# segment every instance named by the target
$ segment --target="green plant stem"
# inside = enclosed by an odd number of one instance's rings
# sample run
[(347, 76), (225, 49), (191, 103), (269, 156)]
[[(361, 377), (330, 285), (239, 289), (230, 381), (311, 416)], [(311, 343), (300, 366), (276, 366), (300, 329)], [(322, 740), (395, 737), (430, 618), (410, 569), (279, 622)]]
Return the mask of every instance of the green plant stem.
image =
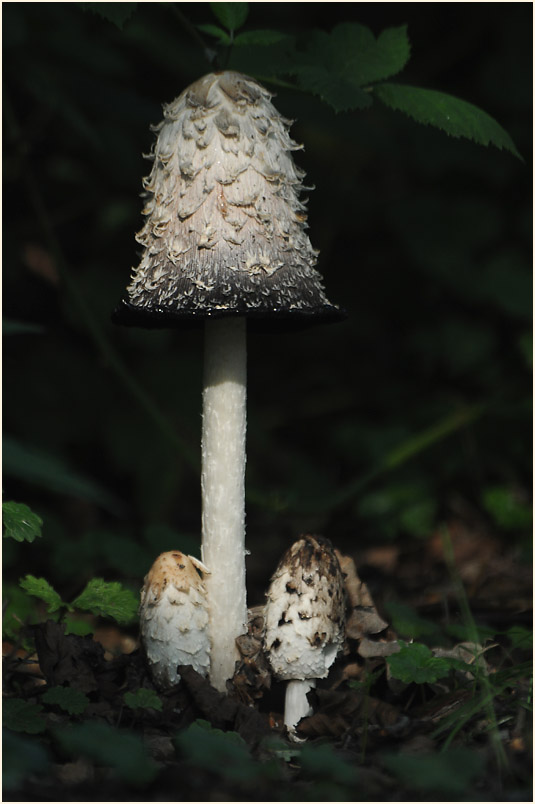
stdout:
[(47, 211), (46, 206), (30, 166), (27, 147), (21, 132), (14, 109), (4, 87), (4, 109), (9, 132), (14, 142), (19, 144), (19, 151), (21, 159), (21, 172), (31, 206), (46, 242), (57, 266), (59, 274), (68, 296), (78, 310), (88, 332), (105, 359), (105, 363), (112, 369), (135, 399), (163, 433), (173, 444), (191, 467), (199, 471), (199, 457), (175, 430), (147, 392), (138, 383), (111, 344), (72, 277)]
[[(493, 702), (496, 692), (492, 687), (486, 673), (479, 660), (479, 656), (475, 656), (474, 667), (475, 684), (480, 687), (482, 695), (480, 706), (484, 711), (489, 724), (489, 737), (495, 756), (499, 773), (508, 766), (508, 762), (503, 745), (500, 738), (497, 720)], [(445, 559), (455, 591), (461, 614), (471, 642), (476, 646), (478, 641), (478, 631), (470, 607), (466, 592), (455, 563), (452, 540), (448, 529), (446, 525), (442, 529), (442, 541)], [(456, 733), (462, 727), (462, 722), (451, 731), (442, 749), (447, 749)]]

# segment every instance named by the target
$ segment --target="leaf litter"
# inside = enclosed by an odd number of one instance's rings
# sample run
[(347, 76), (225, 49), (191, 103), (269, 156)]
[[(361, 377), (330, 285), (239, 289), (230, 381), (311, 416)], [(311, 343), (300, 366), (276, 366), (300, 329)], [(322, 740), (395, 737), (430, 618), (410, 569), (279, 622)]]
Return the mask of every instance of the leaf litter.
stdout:
[[(519, 624), (478, 642), (466, 638), (453, 644), (433, 644), (434, 635), (442, 633), (436, 622), (417, 613), (418, 601), (433, 600), (434, 591), (424, 583), (405, 591), (403, 606), (391, 602), (378, 611), (368, 584), (359, 577), (353, 557), (337, 554), (346, 583), (347, 628), (345, 645), (330, 673), (309, 696), (315, 712), (299, 722), (300, 747), (287, 742), (282, 721), (283, 685), (272, 677), (262, 649), (263, 620), (262, 605), (251, 608), (248, 633), (238, 641), (241, 659), (226, 695), (217, 691), (191, 667), (179, 667), (181, 683), (164, 692), (154, 687), (140, 648), (133, 649), (135, 634), (116, 627), (105, 629), (94, 616), (94, 630), (106, 643), (106, 647), (93, 637), (67, 633), (64, 624), (50, 620), (30, 627), (38, 655), (23, 657), (24, 651), (10, 649), (5, 662), (7, 755), (12, 745), (39, 752), (38, 774), (18, 770), (7, 777), (9, 800), (166, 800), (167, 790), (175, 789), (174, 800), (316, 800), (354, 800), (357, 796), (378, 800), (443, 800), (461, 797), (458, 786), (444, 782), (460, 755), (467, 788), (474, 795), (484, 789), (487, 800), (501, 800), (500, 783), (485, 781), (485, 772), (496, 760), (492, 741), (498, 740), (507, 755), (507, 771), (521, 781), (527, 777), (529, 762), (529, 670), (519, 662), (531, 648), (527, 629)], [(414, 557), (396, 548), (395, 558), (371, 555), (368, 568), (379, 558), (385, 591), (395, 575), (398, 594), (406, 572), (412, 573)], [(441, 557), (434, 540), (421, 560), (431, 568)], [(460, 550), (457, 536), (458, 558), (474, 563), (474, 550)], [(488, 703), (489, 693), (495, 720), (492, 724)], [(494, 563), (497, 556), (491, 549), (486, 557)], [(399, 634), (388, 621), (393, 619), (402, 630)], [(20, 673), (25, 661), (33, 672)], [(407, 770), (410, 766), (419, 777), (415, 781)]]

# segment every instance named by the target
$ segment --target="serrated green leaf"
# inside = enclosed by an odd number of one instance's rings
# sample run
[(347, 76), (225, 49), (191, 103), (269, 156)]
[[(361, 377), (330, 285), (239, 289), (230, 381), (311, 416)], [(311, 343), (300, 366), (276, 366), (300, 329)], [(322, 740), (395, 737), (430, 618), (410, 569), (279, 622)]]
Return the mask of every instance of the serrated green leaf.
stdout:
[(334, 28), (330, 34), (329, 49), (334, 71), (344, 75), (358, 86), (364, 86), (395, 75), (403, 69), (410, 57), (410, 45), (407, 34), (407, 26), (387, 29), (376, 38), (368, 27), (355, 23), (342, 23)]
[(319, 97), (330, 105), (338, 112), (353, 109), (363, 109), (368, 107), (373, 103), (370, 95), (352, 83), (345, 77), (332, 73), (320, 65), (311, 65), (296, 65), (291, 72), (296, 77), (298, 85), (304, 90)]
[(72, 603), (73, 607), (88, 611), (98, 616), (110, 617), (120, 624), (129, 624), (135, 619), (139, 603), (138, 599), (130, 590), (123, 588), (119, 582), (106, 582), (100, 578), (95, 578), (90, 581), (82, 593)]
[(44, 731), (46, 727), (45, 721), (41, 714), (43, 707), (39, 704), (34, 704), (18, 698), (8, 698), (3, 700), (2, 709), (2, 718), (3, 726), (17, 732), (24, 732), (32, 734), (36, 734)]
[(98, 15), (102, 18), (112, 23), (122, 30), (125, 24), (135, 11), (137, 4), (136, 2), (87, 2), (80, 4), (84, 11), (89, 11)]
[(2, 503), (2, 517), (4, 529), (4, 537), (12, 538), (19, 542), (25, 541), (32, 542), (38, 537), (43, 536), (41, 531), (43, 524), (42, 519), (36, 514), (25, 504), (10, 501)]
[(150, 782), (155, 777), (157, 770), (155, 763), (147, 756), (141, 739), (136, 735), (122, 731), (102, 723), (88, 722), (78, 725), (74, 725), (67, 729), (59, 729), (55, 731), (55, 736), (64, 750), (73, 756), (86, 756), (98, 763), (113, 768), (122, 780), (132, 785), (142, 785)]
[(227, 3), (224, 2), (220, 3), (210, 3), (210, 7), (213, 13), (221, 24), (225, 26), (230, 31), (235, 31), (241, 27), (245, 22), (247, 18), (249, 10), (248, 3), (241, 3), (237, 2), (233, 3), (229, 2)]
[(453, 665), (451, 660), (435, 657), (427, 646), (419, 643), (406, 644), (400, 641), (400, 652), (387, 657), (386, 660), (389, 666), (392, 677), (407, 683), (432, 683), (448, 674)]
[(295, 63), (287, 69), (290, 75), (295, 75), (301, 88), (319, 96), (337, 111), (368, 108), (372, 102), (371, 96), (361, 88), (393, 75), (404, 67), (410, 55), (410, 48), (406, 26), (384, 30), (377, 39), (367, 27), (356, 23), (343, 23), (334, 27), (330, 34), (322, 31), (312, 31), (307, 36), (304, 53), (296, 53)]
[(47, 606), (48, 613), (52, 613), (64, 607), (68, 607), (68, 604), (64, 603), (59, 595), (47, 581), (43, 578), (37, 578), (29, 574), (18, 583), (27, 593), (44, 601)]
[(145, 688), (140, 688), (135, 693), (129, 692), (125, 693), (123, 697), (125, 703), (129, 708), (136, 709), (154, 709), (158, 711), (162, 711), (163, 705), (161, 700), (155, 691)]
[(196, 27), (202, 32), (215, 37), (219, 40), (221, 44), (228, 46), (231, 42), (230, 36), (227, 32), (215, 25), (211, 24), (201, 24)]
[(374, 88), (374, 95), (392, 109), (403, 112), (418, 122), (435, 126), (441, 129), (451, 136), (458, 138), (463, 137), (485, 146), (491, 144), (498, 148), (507, 150), (523, 161), (510, 136), (491, 116), (472, 104), (441, 92), (404, 85), (385, 83)]
[(58, 706), (68, 713), (72, 715), (82, 714), (89, 704), (89, 698), (83, 693), (78, 690), (68, 687), (56, 686), (47, 690), (42, 699), (45, 703)]
[(234, 45), (239, 46), (254, 45), (263, 46), (267, 46), (275, 44), (291, 38), (288, 34), (274, 30), (265, 29), (263, 30), (256, 30), (244, 32), (237, 35), (234, 39)]

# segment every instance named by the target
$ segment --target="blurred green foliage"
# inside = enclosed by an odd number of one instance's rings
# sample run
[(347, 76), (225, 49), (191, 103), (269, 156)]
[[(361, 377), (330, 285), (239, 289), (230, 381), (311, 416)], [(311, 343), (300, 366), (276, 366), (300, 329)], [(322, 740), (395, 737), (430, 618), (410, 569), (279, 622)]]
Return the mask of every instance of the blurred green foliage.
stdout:
[[(531, 150), (531, 14), (524, 4), (310, 4), (304, 21), (302, 4), (254, 4), (238, 36), (276, 30), (283, 38), (259, 37), (219, 54), (227, 66), (255, 72), (277, 93), (276, 108), (295, 121), (291, 134), (307, 148), (296, 159), (316, 188), (309, 201), (310, 240), (318, 249), (329, 298), (348, 308), (346, 323), (291, 335), (254, 335), (249, 340), (248, 510), (249, 586), (251, 603), (262, 601), (268, 578), (287, 544), (305, 530), (326, 534), (346, 553), (375, 542), (425, 539), (448, 512), (452, 496), (461, 496), (488, 515), (490, 524), (514, 546), (531, 538), (528, 516), (531, 463), (531, 170), (509, 154), (446, 137), (380, 105), (338, 114), (314, 95), (289, 86), (280, 76), (289, 40), (302, 55), (299, 82), (310, 89), (310, 66), (329, 70), (339, 62), (315, 62), (310, 47), (312, 29), (318, 41), (366, 25), (380, 44), (382, 31), (399, 32), (399, 67), (406, 61), (405, 33), (413, 46), (403, 77), (407, 84), (449, 93), (483, 109), (504, 127), (526, 160)], [(193, 80), (214, 68), (217, 48), (199, 26), (215, 24), (209, 4), (137, 4), (11, 3), (3, 6), (4, 62), (4, 311), (7, 321), (4, 355), (5, 494), (36, 509), (44, 521), (43, 538), (30, 545), (5, 539), (4, 559), (11, 581), (29, 573), (50, 578), (62, 599), (73, 600), (96, 574), (137, 586), (159, 551), (175, 548), (198, 554), (200, 523), (199, 459), (202, 340), (200, 333), (114, 329), (109, 319), (138, 258), (133, 234), (141, 225), (141, 177), (149, 171), (142, 157), (153, 141), (148, 125), (161, 119), (161, 103), (171, 101)], [(231, 31), (234, 23), (220, 12), (219, 21)]]

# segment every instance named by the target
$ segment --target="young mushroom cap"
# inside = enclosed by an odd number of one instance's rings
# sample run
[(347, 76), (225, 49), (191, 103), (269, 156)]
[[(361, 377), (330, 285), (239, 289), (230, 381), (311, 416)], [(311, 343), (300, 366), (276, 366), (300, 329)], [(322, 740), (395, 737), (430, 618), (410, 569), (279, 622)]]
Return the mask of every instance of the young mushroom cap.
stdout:
[(345, 605), (344, 583), (338, 560), (329, 541), (320, 537), (307, 535), (298, 540), (287, 550), (271, 580), (265, 610), (265, 625), (264, 648), (275, 676), (280, 680), (288, 681), (285, 709), (285, 723), (291, 735), (300, 719), (311, 711), (305, 694), (315, 685), (315, 680), (326, 677), (344, 641)]
[(140, 629), (142, 642), (154, 681), (160, 688), (167, 688), (181, 681), (176, 667), (188, 664), (205, 677), (208, 673), (210, 658), (210, 642), (208, 630), (208, 616), (205, 587), (202, 576), (207, 570), (201, 562), (178, 551), (162, 553), (156, 560), (145, 578), (141, 594), (140, 615)]
[(321, 276), (314, 268), (318, 258), (306, 233), (306, 206), (299, 199), (304, 174), (294, 163), (290, 152), (300, 147), (288, 136), (289, 121), (282, 117), (270, 102), (271, 94), (256, 81), (235, 71), (208, 74), (187, 88), (176, 100), (164, 107), (164, 120), (153, 129), (159, 134), (150, 158), (154, 160), (151, 174), (144, 182), (147, 220), (137, 239), (144, 249), (140, 265), (134, 271), (127, 297), (113, 313), (117, 323), (154, 327), (170, 327), (202, 320), (207, 317), (247, 316), (253, 326), (267, 317), (298, 324), (344, 318), (342, 311), (330, 303), (324, 293)]

